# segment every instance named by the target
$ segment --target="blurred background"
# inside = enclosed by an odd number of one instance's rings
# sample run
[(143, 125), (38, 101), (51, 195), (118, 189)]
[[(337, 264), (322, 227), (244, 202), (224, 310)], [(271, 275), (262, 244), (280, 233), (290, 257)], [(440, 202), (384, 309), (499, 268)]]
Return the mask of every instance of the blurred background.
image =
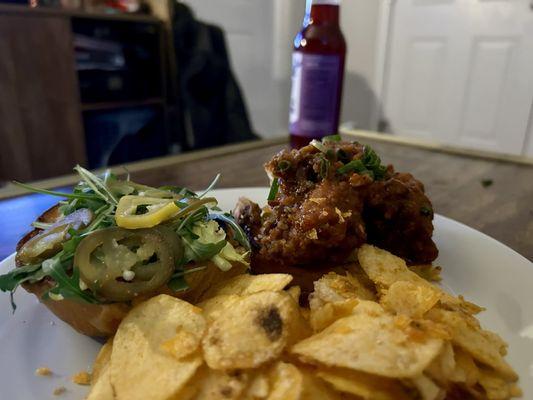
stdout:
[[(287, 136), (293, 35), (300, 29), (305, 9), (305, 0), (35, 0), (0, 0), (0, 182), (37, 180), (69, 173), (76, 163), (95, 168), (245, 141)], [(341, 128), (377, 131), (390, 135), (425, 140), (466, 148), (533, 157), (533, 2), (529, 0), (343, 0), (341, 7), (341, 25), (347, 44), (341, 123)]]

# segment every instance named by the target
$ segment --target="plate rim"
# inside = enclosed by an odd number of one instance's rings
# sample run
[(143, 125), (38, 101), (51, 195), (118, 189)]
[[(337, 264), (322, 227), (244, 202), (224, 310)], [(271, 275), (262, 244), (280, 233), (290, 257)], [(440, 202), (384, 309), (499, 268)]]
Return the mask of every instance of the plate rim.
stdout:
[[(466, 224), (446, 216), (439, 213), (434, 213), (434, 220), (439, 219), (461, 226), (461, 228), (471, 231), (470, 233), (479, 234), (490, 240), (493, 244), (505, 249), (513, 253), (524, 261), (529, 262), (533, 268), (533, 261), (529, 259), (512, 248), (489, 235)], [(269, 188), (265, 186), (244, 186), (242, 187), (216, 188), (211, 191), (214, 192), (221, 192), (240, 191), (251, 190), (264, 191), (268, 193)], [(4, 265), (9, 263), (16, 255), (16, 251), (15, 251), (2, 260), (0, 260), (0, 271), (3, 269)]]

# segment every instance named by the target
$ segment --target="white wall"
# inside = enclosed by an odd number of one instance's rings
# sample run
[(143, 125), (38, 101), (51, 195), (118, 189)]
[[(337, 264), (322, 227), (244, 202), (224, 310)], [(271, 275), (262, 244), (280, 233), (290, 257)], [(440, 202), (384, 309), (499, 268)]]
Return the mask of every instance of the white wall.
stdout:
[[(234, 71), (238, 79), (245, 96), (253, 126), (262, 137), (287, 136), (288, 126), (288, 110), (290, 91), (290, 78), (291, 56), (294, 36), (300, 28), (305, 10), (305, 0), (185, 0), (193, 9), (198, 18), (219, 25), (226, 30), (227, 41)], [(375, 65), (375, 48), (379, 0), (344, 0), (341, 7), (341, 26), (346, 38), (348, 50), (346, 65), (343, 108), (341, 121), (352, 121), (353, 125), (362, 128), (368, 128), (373, 104), (373, 85)], [(246, 35), (251, 36), (253, 40), (245, 40)], [(261, 11), (252, 13), (251, 8)], [(254, 49), (250, 46), (257, 46), (259, 50)]]
[(370, 129), (372, 113), (377, 102), (374, 84), (376, 76), (376, 49), (378, 28), (379, 8), (380, 0), (344, 0), (341, 7), (341, 27), (347, 43), (347, 53), (343, 94), (343, 104), (341, 120), (345, 125), (365, 129)]

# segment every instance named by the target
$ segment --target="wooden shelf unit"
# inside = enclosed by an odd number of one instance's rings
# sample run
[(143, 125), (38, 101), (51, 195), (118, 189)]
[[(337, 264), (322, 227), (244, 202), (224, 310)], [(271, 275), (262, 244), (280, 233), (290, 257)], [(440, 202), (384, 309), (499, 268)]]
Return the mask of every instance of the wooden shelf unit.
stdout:
[[(85, 112), (105, 111), (128, 107), (161, 105), (165, 121), (167, 117), (166, 86), (166, 54), (163, 22), (156, 18), (144, 15), (87, 13), (82, 11), (51, 8), (33, 8), (16, 5), (0, 4), (0, 138), (2, 146), (0, 153), (0, 182), (15, 180), (27, 181), (52, 177), (70, 173), (74, 164), (87, 164), (86, 139), (83, 120)], [(159, 33), (158, 43), (161, 66), (161, 83), (160, 96), (131, 101), (110, 101), (81, 103), (80, 91), (74, 53), (72, 23), (77, 18), (91, 19), (95, 21), (119, 21), (124, 24), (146, 23), (155, 25)]]

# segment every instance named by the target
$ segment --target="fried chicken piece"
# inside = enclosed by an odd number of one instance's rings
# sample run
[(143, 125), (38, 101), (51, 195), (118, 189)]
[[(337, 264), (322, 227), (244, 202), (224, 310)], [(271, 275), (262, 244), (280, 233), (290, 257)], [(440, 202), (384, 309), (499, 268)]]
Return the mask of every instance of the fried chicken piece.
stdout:
[(278, 193), (261, 214), (258, 206), (242, 198), (234, 213), (238, 221), (248, 233), (253, 246), (252, 267), (262, 271), (264, 266), (276, 266), (276, 270), (292, 267), (342, 263), (354, 249), (367, 242), (374, 243), (414, 262), (428, 262), (431, 257), (436, 257), (436, 248), (431, 239), (432, 229), (431, 216), (420, 213), (421, 207), (426, 207), (431, 210), (431, 204), (424, 194), (422, 184), (407, 174), (395, 174), (392, 167), (385, 168), (372, 150), (358, 143), (328, 142), (307, 146), (299, 150), (283, 150), (264, 166), (268, 175), (279, 181)]
[(410, 263), (429, 263), (437, 257), (438, 253), (437, 247), (432, 240), (433, 226), (432, 222), (433, 216), (433, 211), (431, 203), (425, 194), (423, 184), (408, 173), (395, 173), (387, 180), (374, 182), (368, 189), (364, 211), (364, 218), (368, 236), (368, 242), (402, 257)]

